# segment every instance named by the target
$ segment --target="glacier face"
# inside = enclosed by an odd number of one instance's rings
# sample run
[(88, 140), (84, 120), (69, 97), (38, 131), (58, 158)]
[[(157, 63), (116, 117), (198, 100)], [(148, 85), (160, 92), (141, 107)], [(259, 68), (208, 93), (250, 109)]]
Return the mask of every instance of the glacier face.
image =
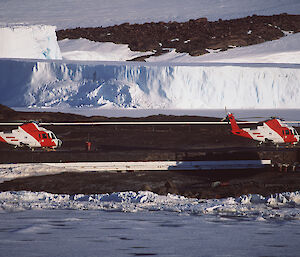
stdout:
[(80, 107), (84, 106), (95, 107), (109, 107), (155, 109), (189, 109), (212, 108), (222, 108), (226, 106), (230, 108), (298, 108), (300, 103), (300, 65), (294, 64), (211, 64), (164, 64), (98, 62), (84, 62), (37, 60), (7, 59), (0, 59), (0, 86), (1, 90), (0, 103), (14, 107), (55, 107), (59, 106)]
[(48, 25), (21, 25), (12, 25), (8, 27), (0, 27), (0, 38), (3, 40), (0, 40), (0, 58), (22, 58), (45, 59), (62, 59), (61, 53), (57, 41), (56, 33), (55, 31), (56, 27)]

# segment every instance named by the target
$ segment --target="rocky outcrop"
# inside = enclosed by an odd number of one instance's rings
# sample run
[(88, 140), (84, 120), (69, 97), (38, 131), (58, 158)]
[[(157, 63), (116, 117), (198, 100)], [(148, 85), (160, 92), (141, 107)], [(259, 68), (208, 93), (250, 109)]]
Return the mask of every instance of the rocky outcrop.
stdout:
[(57, 31), (58, 41), (66, 38), (73, 39), (84, 38), (98, 42), (113, 42), (119, 44), (128, 44), (130, 49), (134, 51), (152, 51), (156, 56), (175, 48), (177, 52), (183, 52), (188, 53), (193, 56), (201, 55), (207, 53), (209, 49), (219, 50), (223, 51), (233, 47), (238, 47), (251, 45), (261, 43), (272, 40), (278, 39), (288, 33), (295, 33), (300, 32), (300, 15), (279, 14), (281, 15), (263, 16), (254, 15), (239, 19), (225, 20), (219, 19), (218, 21), (210, 22), (205, 18), (201, 18), (180, 23), (178, 22), (165, 22), (137, 24), (124, 23), (124, 24), (107, 27), (66, 29)]

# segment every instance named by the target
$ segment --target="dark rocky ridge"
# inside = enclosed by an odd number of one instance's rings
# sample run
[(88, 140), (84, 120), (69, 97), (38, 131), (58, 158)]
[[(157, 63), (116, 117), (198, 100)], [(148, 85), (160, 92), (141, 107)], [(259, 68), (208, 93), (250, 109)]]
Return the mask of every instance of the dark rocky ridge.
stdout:
[[(124, 24), (107, 27), (83, 28), (60, 30), (56, 32), (59, 41), (66, 38), (72, 39), (85, 38), (97, 42), (113, 42), (119, 44), (128, 44), (130, 49), (134, 51), (153, 51), (154, 55), (159, 55), (167, 51), (166, 48), (174, 48), (177, 52), (188, 53), (193, 56), (197, 56), (207, 53), (207, 49), (217, 49), (226, 50), (234, 46), (239, 47), (257, 44), (272, 40), (278, 39), (284, 36), (283, 31), (289, 31), (292, 33), (300, 32), (300, 15), (279, 14), (281, 15), (263, 16), (254, 15), (239, 19), (225, 20), (220, 19), (213, 22), (209, 21), (205, 18), (201, 18), (184, 22), (165, 22), (137, 24), (124, 23)], [(136, 60), (146, 59), (142, 57)]]
[(120, 173), (103, 172), (99, 173), (92, 172), (78, 173), (65, 173), (54, 175), (21, 178), (10, 181), (4, 182), (0, 184), (0, 191), (19, 191), (23, 190), (30, 191), (43, 191), (52, 193), (71, 194), (83, 193), (84, 194), (107, 193), (126, 191), (133, 191), (148, 190), (162, 195), (169, 193), (183, 195), (187, 197), (204, 198), (214, 198), (237, 197), (244, 194), (256, 193), (266, 196), (274, 193), (289, 192), (300, 190), (300, 173), (290, 173), (274, 172), (258, 170), (238, 170), (234, 171), (166, 171), (162, 172), (154, 171), (148, 171)]
[(116, 117), (94, 116), (85, 116), (77, 114), (57, 112), (44, 112), (16, 111), (4, 105), (0, 104), (0, 122), (26, 122), (30, 121), (43, 122), (83, 122), (87, 121), (91, 122), (96, 121), (136, 121), (140, 120), (147, 121), (220, 121), (220, 118), (207, 117), (199, 116), (190, 116), (158, 115), (153, 115), (141, 118), (127, 117)]

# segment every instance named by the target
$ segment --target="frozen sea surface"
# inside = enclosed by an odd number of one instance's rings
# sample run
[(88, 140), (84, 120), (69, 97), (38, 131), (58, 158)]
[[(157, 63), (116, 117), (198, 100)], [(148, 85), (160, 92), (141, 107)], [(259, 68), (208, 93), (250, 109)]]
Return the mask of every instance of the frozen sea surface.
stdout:
[(191, 199), (174, 195), (160, 196), (149, 191), (133, 192), (122, 192), (98, 195), (61, 195), (42, 192), (4, 192), (0, 193), (0, 256), (132, 256), (297, 256), (300, 249), (300, 208), (300, 192), (276, 194), (266, 197), (258, 195), (245, 195), (238, 198), (213, 199), (209, 200), (201, 199)]
[(179, 214), (161, 211), (157, 212), (141, 212), (135, 213), (100, 211), (54, 210), (29, 210), (21, 212), (0, 213), (0, 256), (73, 256), (197, 256), (297, 256), (300, 249), (299, 243), (300, 237), (300, 221), (284, 221), (272, 220), (261, 222), (251, 218), (225, 217)]

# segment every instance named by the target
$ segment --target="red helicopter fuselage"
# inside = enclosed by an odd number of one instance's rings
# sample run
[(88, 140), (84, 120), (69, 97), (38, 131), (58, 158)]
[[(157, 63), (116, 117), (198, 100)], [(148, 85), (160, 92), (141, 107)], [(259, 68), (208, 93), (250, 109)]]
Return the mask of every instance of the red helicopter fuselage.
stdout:
[(289, 126), (285, 123), (279, 119), (274, 118), (263, 122), (262, 121), (262, 125), (258, 125), (254, 128), (240, 128), (237, 123), (233, 114), (228, 112), (228, 118), (231, 125), (231, 132), (236, 135), (252, 139), (258, 141), (262, 143), (268, 143), (270, 142), (276, 144), (287, 144), (296, 145), (299, 141), (299, 135), (295, 128)]
[(35, 123), (31, 122), (32, 123), (26, 123), (18, 127), (18, 129), (15, 129), (10, 132), (0, 132), (0, 142), (4, 142), (13, 145), (17, 147), (23, 147), (25, 146), (31, 148), (52, 148), (52, 149), (60, 147), (62, 145), (62, 141), (56, 137), (54, 133), (51, 131), (39, 126)]

